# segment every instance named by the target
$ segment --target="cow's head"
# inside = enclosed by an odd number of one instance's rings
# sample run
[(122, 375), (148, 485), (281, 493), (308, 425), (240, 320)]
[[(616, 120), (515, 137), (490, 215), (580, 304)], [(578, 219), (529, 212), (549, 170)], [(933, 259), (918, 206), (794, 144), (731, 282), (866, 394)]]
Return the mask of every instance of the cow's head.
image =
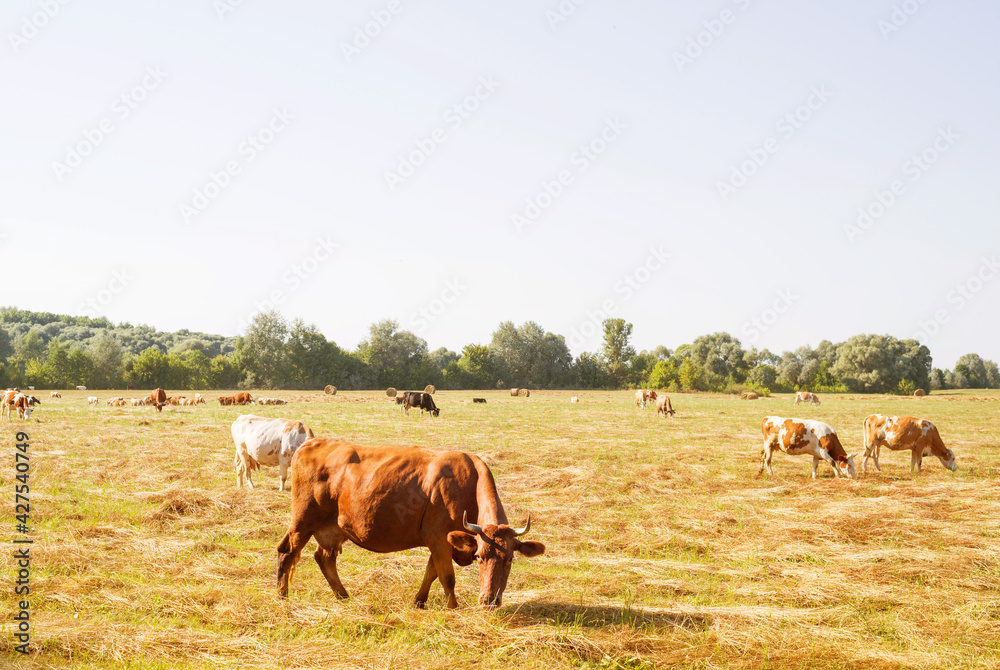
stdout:
[(431, 412), (432, 416), (434, 417), (438, 417), (440, 413), (440, 409), (435, 407)]
[(853, 454), (839, 460), (839, 465), (841, 470), (845, 470), (850, 478), (857, 479), (855, 463), (855, 456)]
[(954, 472), (957, 470), (957, 465), (954, 453), (942, 445), (941, 448), (926, 447), (923, 451), (922, 456), (927, 456), (932, 454), (938, 457), (944, 467)]
[(544, 544), (534, 541), (522, 542), (517, 538), (527, 533), (530, 528), (530, 515), (524, 528), (513, 528), (506, 524), (498, 525), (488, 524), (483, 526), (468, 523), (466, 515), (463, 511), (463, 526), (467, 532), (455, 531), (449, 533), (448, 540), (453, 548), (453, 559), (460, 565), (469, 565), (474, 560), (479, 562), (480, 604), (491, 609), (501, 605), (503, 592), (506, 586), (515, 552), (530, 558), (544, 553), (545, 549)]

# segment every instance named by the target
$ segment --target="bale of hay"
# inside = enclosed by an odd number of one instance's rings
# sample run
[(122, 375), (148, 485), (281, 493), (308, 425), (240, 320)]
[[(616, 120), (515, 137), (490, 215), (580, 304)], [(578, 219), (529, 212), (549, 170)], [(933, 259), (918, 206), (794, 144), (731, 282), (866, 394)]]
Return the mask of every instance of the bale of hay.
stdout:
[(528, 397), (530, 396), (530, 392), (528, 389), (524, 388), (519, 388), (518, 391), (517, 395), (520, 397)]
[(747, 400), (755, 400), (759, 398), (759, 395), (755, 392), (749, 392), (745, 394)]
[(327, 385), (324, 389), (325, 394), (330, 395), (336, 395), (337, 390), (336, 387), (335, 387), (331, 385)]
[(392, 387), (391, 387), (386, 390), (386, 395), (391, 398), (392, 398), (396, 397), (397, 393), (396, 389)]
[(435, 386), (433, 385), (428, 385), (424, 387), (424, 392), (430, 394), (434, 394), (436, 390)]
[(917, 397), (922, 397), (926, 395), (926, 394), (924, 390), (920, 388), (919, 388), (915, 390), (913, 395)]
[(514, 397), (518, 396), (519, 390), (518, 388), (511, 388), (510, 390), (510, 394), (513, 398)]

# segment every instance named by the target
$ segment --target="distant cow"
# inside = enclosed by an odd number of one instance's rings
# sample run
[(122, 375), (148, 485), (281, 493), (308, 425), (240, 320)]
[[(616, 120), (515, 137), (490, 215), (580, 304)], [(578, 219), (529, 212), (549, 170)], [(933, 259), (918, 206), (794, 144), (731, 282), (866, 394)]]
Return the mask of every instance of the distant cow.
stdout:
[(218, 398), (220, 405), (233, 405), (235, 401), (234, 396), (223, 396)]
[(93, 406), (97, 406), (99, 402), (99, 401), (98, 397), (92, 396), (88, 396), (88, 405)]
[(86, 386), (78, 385), (74, 388), (79, 391), (86, 391), (87, 389), (87, 387)]
[(150, 393), (148, 401), (148, 404), (155, 406), (157, 412), (162, 412), (163, 407), (167, 402), (166, 392), (162, 388), (157, 388)]
[(114, 398), (109, 404), (114, 407), (121, 407), (127, 405), (127, 401), (123, 398)]
[(233, 404), (238, 405), (254, 404), (254, 399), (250, 393), (244, 392), (239, 392), (233, 395), (233, 400), (234, 398)]
[(61, 398), (61, 394), (59, 392), (53, 391), (51, 392), (50, 393), (50, 398)]
[(144, 404), (142, 399), (133, 398), (129, 398), (129, 402), (131, 406), (140, 406)]
[(813, 393), (809, 392), (796, 392), (794, 403), (797, 405), (801, 402), (805, 402), (814, 404), (818, 406), (821, 404), (819, 399), (817, 395)]
[(579, 402), (579, 398), (578, 396), (574, 396), (570, 398), (570, 402), (573, 403), (577, 403)]
[(818, 463), (822, 459), (828, 461), (833, 467), (838, 477), (849, 476), (856, 479), (855, 455), (848, 456), (840, 442), (836, 432), (827, 424), (812, 420), (767, 416), (762, 419), (761, 428), (764, 442), (761, 457), (760, 475), (766, 467), (769, 475), (774, 475), (770, 463), (773, 451), (781, 450), (790, 455), (799, 455), (808, 454), (813, 456), (812, 476), (815, 480)]
[(404, 409), (408, 415), (408, 410), (412, 407), (420, 408), (422, 417), (424, 411), (426, 411), (435, 417), (439, 416), (440, 410), (436, 406), (430, 393), (422, 392), (404, 392), (403, 396), (404, 400)]
[(313, 436), (313, 432), (300, 421), (288, 421), (281, 419), (271, 419), (248, 415), (241, 415), (232, 423), (231, 430), (236, 449), (234, 460), (238, 487), (244, 487), (244, 480), (254, 489), (251, 472), (259, 469), (261, 465), (273, 466), (277, 465), (279, 469), (279, 490), (283, 490), (293, 455), (300, 445)]
[(656, 402), (656, 409), (658, 417), (661, 413), (664, 417), (668, 416), (673, 417), (676, 413), (671, 404), (670, 397), (663, 395), (658, 398)]
[(120, 400), (125, 400), (121, 397), (112, 397), (106, 401), (106, 405), (111, 406), (117, 406), (115, 403)]
[(635, 403), (638, 408), (645, 409), (647, 403), (651, 403), (657, 399), (657, 395), (655, 391), (648, 389), (640, 389), (636, 391), (635, 398)]
[(206, 404), (206, 400), (205, 399), (200, 393), (196, 393), (194, 399), (195, 404)]
[(863, 470), (867, 472), (868, 460), (873, 458), (876, 469), (880, 471), (879, 460), (880, 447), (885, 446), (892, 450), (911, 450), (911, 473), (915, 470), (920, 473), (923, 456), (932, 455), (937, 456), (944, 467), (952, 471), (957, 469), (955, 455), (950, 449), (946, 448), (935, 425), (927, 420), (909, 416), (899, 417), (874, 414), (865, 418), (863, 425), (865, 455)]
[(487, 400), (484, 398), (473, 398), (472, 401), (473, 403), (482, 404), (486, 404)]
[(279, 597), (287, 597), (290, 578), (305, 546), (313, 536), (319, 547), (313, 555), (334, 593), (344, 599), (349, 595), (337, 572), (337, 559), (344, 543), (349, 541), (371, 552), (387, 553), (425, 546), (431, 551), (424, 577), (414, 602), (424, 608), (433, 582), (439, 580), (450, 608), (457, 608), (453, 562), (463, 566), (479, 561), (479, 603), (488, 608), (500, 607), (515, 553), (531, 558), (545, 552), (543, 543), (518, 539), (530, 530), (530, 515), (524, 528), (510, 527), (490, 469), (478, 456), (458, 451), (442, 451), (418, 447), (362, 446), (317, 437), (299, 447), (292, 466), (291, 522), (277, 549), (277, 583)]

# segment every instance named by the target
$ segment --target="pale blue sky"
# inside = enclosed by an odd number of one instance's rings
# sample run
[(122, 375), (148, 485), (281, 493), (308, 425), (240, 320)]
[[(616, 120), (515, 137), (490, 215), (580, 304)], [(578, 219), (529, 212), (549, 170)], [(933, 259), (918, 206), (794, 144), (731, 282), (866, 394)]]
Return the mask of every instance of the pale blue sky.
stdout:
[[(600, 347), (589, 326), (606, 306), (633, 323), (635, 347), (675, 346), (723, 329), (750, 345), (778, 351), (867, 332), (913, 337), (923, 327), (937, 366), (950, 367), (967, 351), (1000, 361), (1000, 285), (991, 259), (999, 254), (997, 160), (1000, 155), (1000, 5), (982, 0), (929, 3), (891, 1), (585, 2), (556, 24), (559, 2), (369, 2), (331, 3), (247, 0), (219, 16), (226, 0), (143, 3), (112, 1), (9, 0), (0, 11), (0, 92), (0, 261), (32, 281), (23, 288), (8, 288), (1, 303), (42, 311), (101, 314), (118, 321), (230, 334), (273, 295), (285, 316), (313, 322), (337, 344), (353, 349), (375, 320), (392, 317), (436, 347), (487, 341), (500, 320), (530, 320), (567, 337), (574, 353)], [(880, 211), (876, 192), (894, 200), (867, 230), (844, 232), (863, 208)], [(348, 52), (358, 28), (380, 17), (385, 24), (364, 48)], [(401, 181), (385, 175), (398, 170), (401, 155), (422, 163)], [(746, 183), (722, 196), (720, 187), (745, 163)], [(238, 170), (216, 194), (210, 176), (228, 165)], [(530, 224), (515, 226), (531, 199), (541, 206)], [(186, 209), (206, 187), (213, 196), (196, 215)], [(72, 166), (69, 146), (86, 153), (99, 134), (102, 140)]]

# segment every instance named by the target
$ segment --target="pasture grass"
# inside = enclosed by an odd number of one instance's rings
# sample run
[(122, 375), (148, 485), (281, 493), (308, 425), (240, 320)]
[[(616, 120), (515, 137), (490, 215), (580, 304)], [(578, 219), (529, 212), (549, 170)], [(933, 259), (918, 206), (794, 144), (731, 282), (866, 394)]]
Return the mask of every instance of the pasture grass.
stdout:
[[(288, 406), (221, 407), (213, 401), (200, 407), (116, 408), (86, 406), (87, 392), (63, 392), (63, 399), (43, 399), (27, 426), (31, 438), (33, 655), (26, 659), (14, 651), (11, 617), (16, 610), (13, 564), (6, 560), (0, 583), (4, 623), (0, 649), (7, 667), (160, 668), (242, 667), (589, 668), (968, 668), (1000, 666), (1000, 415), (1000, 394), (985, 392), (936, 393), (924, 398), (824, 394), (822, 407), (794, 406), (788, 394), (754, 401), (704, 394), (673, 395), (676, 417), (665, 419), (634, 407), (631, 392), (533, 392), (527, 400), (498, 392), (437, 392), (441, 418), (405, 416), (381, 392), (269, 393), (292, 401)], [(501, 610), (491, 613), (479, 609), (476, 567), (456, 568), (460, 610), (448, 611), (437, 583), (425, 611), (411, 607), (426, 561), (426, 549), (377, 556), (348, 544), (337, 564), (351, 600), (335, 599), (306, 547), (284, 603), (275, 596), (274, 551), (289, 522), (288, 492), (278, 492), (276, 468), (255, 473), (256, 490), (236, 490), (230, 424), (241, 412), (304, 420), (318, 434), (369, 444), (416, 444), (476, 452), (491, 466), (512, 524), (532, 514), (531, 538), (547, 544), (543, 557), (515, 560)], [(915, 415), (934, 420), (960, 466), (953, 474), (929, 457), (921, 474), (909, 475), (909, 454), (883, 450), (881, 471), (855, 481), (837, 479), (825, 463), (812, 481), (810, 458), (774, 455), (775, 477), (759, 476), (760, 420), (766, 414), (820, 419), (834, 426), (850, 454), (860, 450), (862, 419), (872, 412)], [(0, 475), (5, 535), (13, 538), (14, 435), (23, 423), (2, 425), (5, 454)], [(472, 396), (487, 397), (488, 405), (471, 404)]]

